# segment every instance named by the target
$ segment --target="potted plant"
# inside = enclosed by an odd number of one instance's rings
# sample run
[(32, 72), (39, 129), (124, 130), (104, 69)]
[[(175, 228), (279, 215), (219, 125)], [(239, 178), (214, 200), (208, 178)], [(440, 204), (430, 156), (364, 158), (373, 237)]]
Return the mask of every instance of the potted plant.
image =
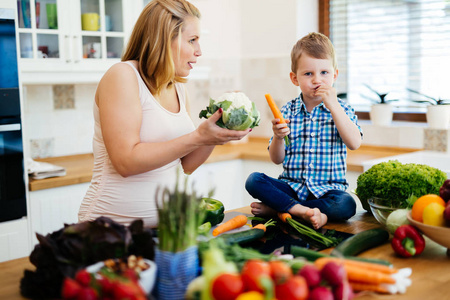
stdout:
[(429, 104), (427, 106), (426, 118), (429, 127), (433, 129), (447, 129), (449, 125), (450, 121), (450, 100), (446, 100), (439, 98), (438, 99), (409, 88), (406, 89), (410, 92), (419, 95), (426, 98), (423, 100), (411, 100), (414, 102)]
[(371, 107), (370, 114), (370, 119), (374, 125), (381, 126), (388, 126), (391, 124), (393, 117), (393, 112), (392, 107), (389, 103), (394, 101), (398, 101), (398, 99), (386, 99), (389, 93), (380, 93), (367, 84), (363, 84), (378, 97), (375, 99), (365, 96), (365, 97), (374, 103)]

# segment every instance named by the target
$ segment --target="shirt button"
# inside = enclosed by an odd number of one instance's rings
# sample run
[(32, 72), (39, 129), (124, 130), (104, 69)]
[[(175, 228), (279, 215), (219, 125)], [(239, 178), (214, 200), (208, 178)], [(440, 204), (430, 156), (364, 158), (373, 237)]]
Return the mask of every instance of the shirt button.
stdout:
[(311, 169), (313, 167), (313, 163), (310, 163), (309, 166)]
[(314, 150), (312, 147), (309, 151), (312, 153)]
[(313, 117), (312, 120), (313, 121), (315, 122), (316, 121), (316, 117)]
[(311, 133), (311, 137), (314, 137), (315, 135), (315, 133)]

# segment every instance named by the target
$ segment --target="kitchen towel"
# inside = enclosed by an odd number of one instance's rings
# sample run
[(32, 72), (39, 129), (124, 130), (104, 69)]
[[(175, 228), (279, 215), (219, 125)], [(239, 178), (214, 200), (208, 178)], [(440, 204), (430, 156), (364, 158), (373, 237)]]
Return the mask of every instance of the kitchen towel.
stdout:
[(42, 179), (52, 177), (65, 176), (66, 174), (66, 169), (63, 167), (44, 162), (37, 162), (30, 158), (27, 158), (26, 161), (27, 171), (31, 178), (36, 179)]

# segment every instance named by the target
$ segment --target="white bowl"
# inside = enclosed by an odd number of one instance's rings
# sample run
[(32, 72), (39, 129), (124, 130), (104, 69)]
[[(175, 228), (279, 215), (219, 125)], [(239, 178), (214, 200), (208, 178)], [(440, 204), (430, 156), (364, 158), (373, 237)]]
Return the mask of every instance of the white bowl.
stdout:
[(408, 212), (407, 217), (409, 221), (412, 225), (416, 227), (426, 236), (435, 242), (449, 249), (450, 249), (450, 227), (433, 226), (431, 225), (424, 224), (415, 220), (411, 217), (411, 212)]
[[(155, 284), (157, 273), (157, 267), (156, 263), (150, 260), (146, 259), (143, 260), (149, 265), (148, 269), (141, 272), (140, 275), (139, 283), (142, 288), (147, 295), (151, 292)], [(104, 262), (99, 262), (97, 263), (87, 267), (86, 270), (90, 273), (95, 273), (99, 271), (104, 265)]]

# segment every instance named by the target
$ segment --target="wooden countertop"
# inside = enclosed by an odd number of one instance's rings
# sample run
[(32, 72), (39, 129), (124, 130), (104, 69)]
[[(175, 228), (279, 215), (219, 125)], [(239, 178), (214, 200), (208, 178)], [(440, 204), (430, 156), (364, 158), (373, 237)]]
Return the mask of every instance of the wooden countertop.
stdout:
[[(29, 190), (33, 191), (70, 185), (74, 184), (90, 182), (92, 177), (93, 159), (93, 154), (82, 154), (79, 155), (55, 157), (36, 160), (50, 163), (61, 166), (66, 168), (67, 176), (49, 178), (37, 180), (29, 178)], [(206, 162), (209, 163), (237, 159), (243, 159), (265, 161), (270, 162), (270, 160), (267, 149), (269, 138), (261, 137), (251, 137), (248, 142), (242, 143), (230, 143), (226, 145), (216, 146), (213, 152)], [(391, 147), (367, 146), (363, 145), (358, 150), (352, 151), (348, 151), (347, 165), (349, 171), (363, 172), (363, 168), (362, 163), (368, 160), (391, 156), (416, 151), (419, 149), (399, 148)]]
[[(447, 256), (447, 249), (426, 238), (426, 246), (424, 251), (419, 256), (411, 258), (402, 258), (395, 255), (389, 242), (388, 243), (361, 253), (360, 257), (381, 259), (390, 261), (395, 268), (412, 268), (412, 273), (411, 278), (412, 284), (407, 290), (405, 294), (385, 295), (367, 292), (359, 295), (355, 299), (362, 300), (370, 299), (385, 300), (395, 300), (399, 299), (412, 300), (437, 299), (449, 299), (450, 274), (448, 271), (450, 267), (450, 257)], [(354, 234), (360, 232), (370, 229), (380, 227), (380, 225), (370, 213), (360, 210), (356, 215), (346, 222), (338, 223), (328, 222), (323, 228), (333, 229)], [(248, 214), (251, 214), (249, 207), (232, 210)], [(323, 250), (324, 254), (331, 252), (332, 248)]]
[[(397, 268), (412, 268), (412, 274), (411, 276), (412, 284), (407, 290), (405, 294), (387, 295), (383, 295), (369, 292), (358, 295), (356, 299), (361, 300), (371, 299), (386, 300), (403, 299), (407, 300), (440, 299), (448, 299), (448, 295), (450, 283), (450, 259), (446, 254), (447, 249), (427, 239), (425, 251), (419, 256), (407, 259), (398, 257), (395, 255), (389, 243), (383, 245), (364, 252), (359, 255), (360, 257), (384, 259), (389, 261)], [(0, 263), (0, 299), (16, 300), (17, 299), (26, 299), (21, 297), (19, 288), (21, 279), (25, 269), (35, 270), (35, 268), (29, 261), (27, 257), (4, 262)], [(347, 222), (339, 223), (329, 223), (324, 227), (351, 233), (357, 233), (368, 229), (375, 228), (380, 226), (371, 214), (360, 211)], [(232, 210), (244, 213), (250, 213), (250, 207), (248, 207)], [(328, 249), (323, 252), (328, 253), (332, 249)]]

